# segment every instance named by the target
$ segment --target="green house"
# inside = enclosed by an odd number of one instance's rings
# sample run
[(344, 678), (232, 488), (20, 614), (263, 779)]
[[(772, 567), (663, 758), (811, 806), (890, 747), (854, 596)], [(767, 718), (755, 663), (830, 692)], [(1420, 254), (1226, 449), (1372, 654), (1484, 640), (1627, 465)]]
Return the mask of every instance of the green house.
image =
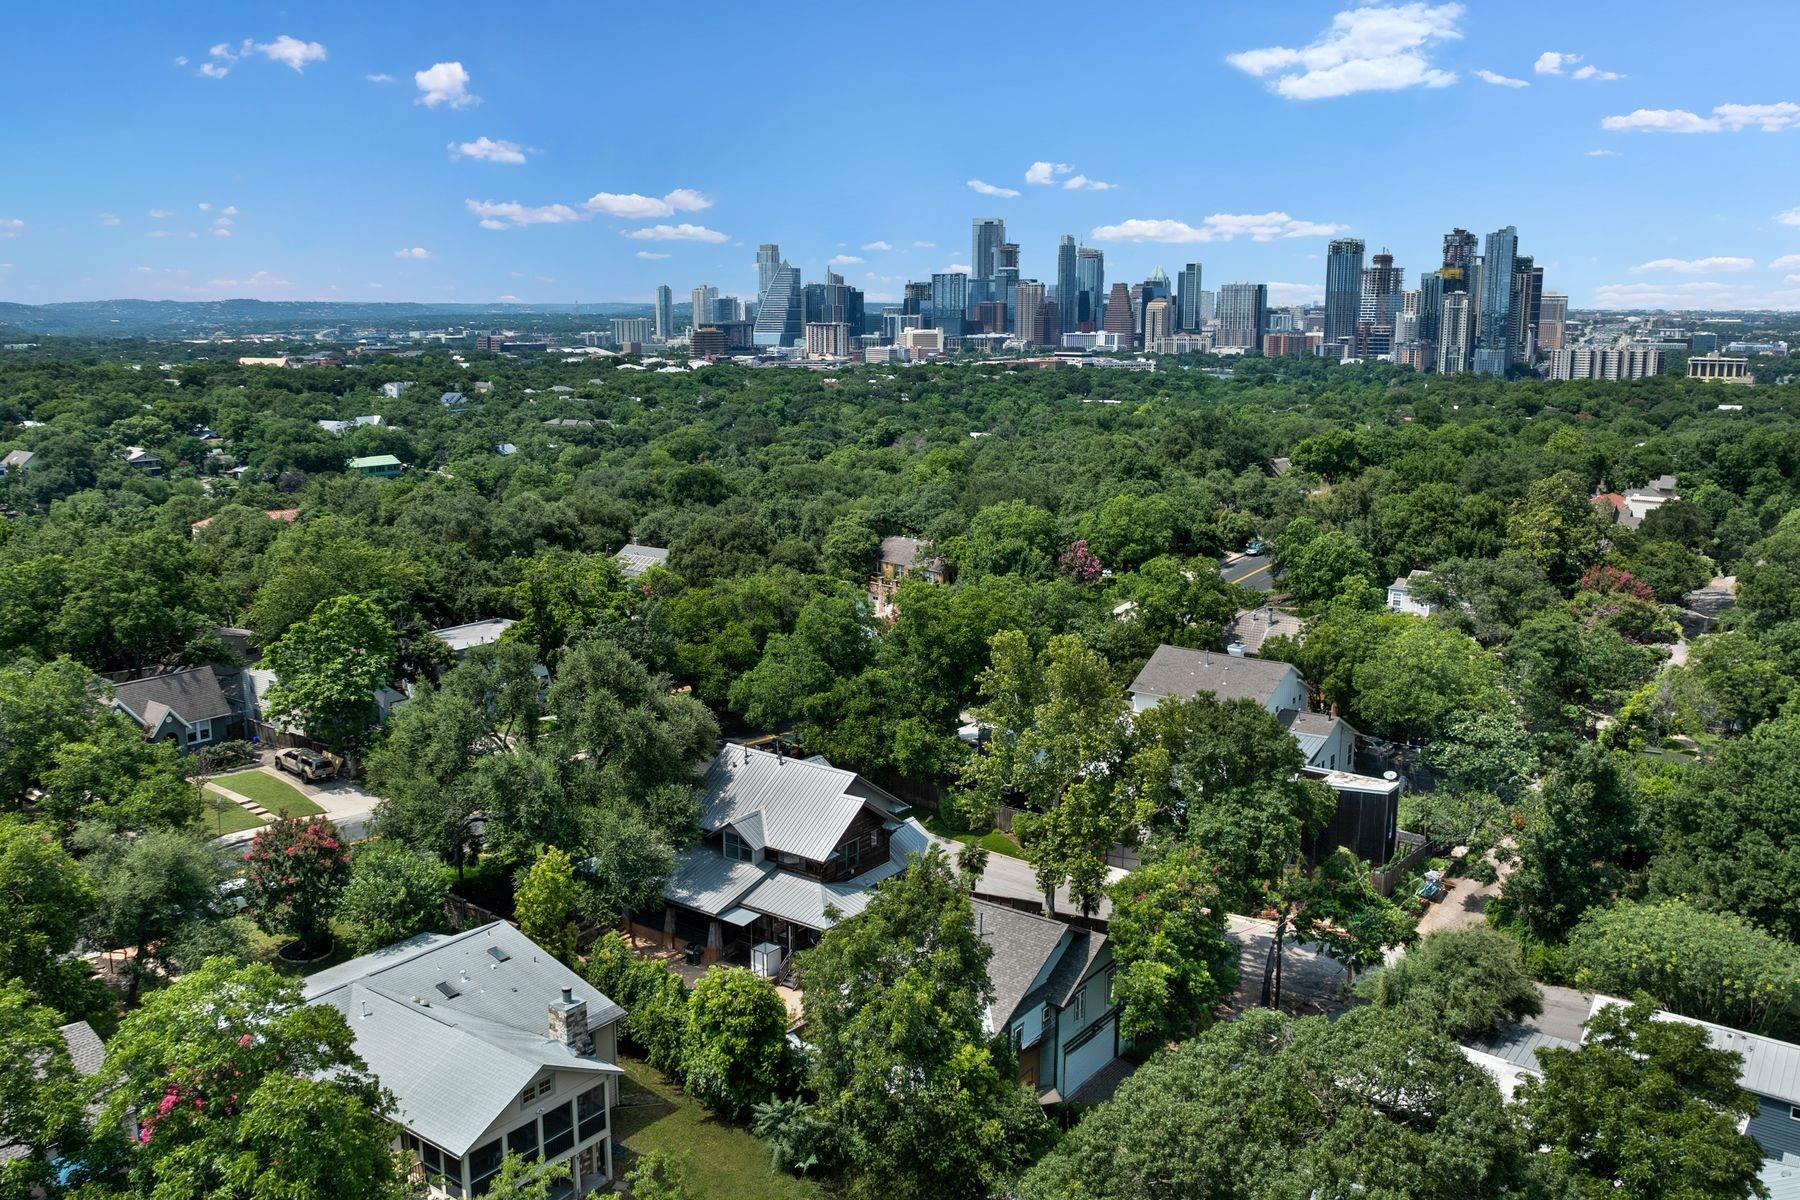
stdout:
[(393, 478), (402, 474), (407, 466), (392, 454), (379, 455), (351, 458), (346, 465), (349, 470), (369, 478)]

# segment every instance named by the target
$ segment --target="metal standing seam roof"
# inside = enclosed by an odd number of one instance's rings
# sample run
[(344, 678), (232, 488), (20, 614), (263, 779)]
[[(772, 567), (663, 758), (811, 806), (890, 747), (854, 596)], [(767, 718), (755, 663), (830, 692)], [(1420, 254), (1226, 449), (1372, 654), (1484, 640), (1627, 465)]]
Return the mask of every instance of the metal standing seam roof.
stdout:
[[(1654, 1019), (1696, 1025), (1707, 1031), (1711, 1045), (1717, 1049), (1734, 1052), (1743, 1056), (1738, 1081), (1743, 1088), (1758, 1095), (1800, 1107), (1800, 1045), (1665, 1011), (1658, 1010)], [(1599, 994), (1594, 998), (1590, 1015), (1599, 1013), (1603, 1007), (1626, 1005), (1628, 1001)]]
[(1202, 692), (1211, 692), (1220, 700), (1248, 698), (1266, 706), (1289, 675), (1298, 676), (1298, 670), (1291, 664), (1264, 659), (1160, 645), (1131, 684), (1131, 692), (1161, 697), (1190, 698)]
[(432, 630), (432, 635), (445, 643), (452, 650), (459, 653), (477, 647), (497, 643), (506, 630), (516, 623), (511, 618), (491, 618), (455, 626)]
[(614, 557), (619, 563), (623, 574), (627, 577), (635, 577), (643, 574), (653, 567), (667, 564), (670, 551), (666, 548), (632, 543), (624, 546)]
[(819, 762), (789, 759), (766, 751), (729, 744), (721, 749), (706, 773), (701, 826), (711, 833), (730, 825), (754, 845), (817, 862), (825, 861), (855, 818), (872, 800), (854, 793), (856, 774)]
[(465, 1154), (503, 1111), (517, 1102), (519, 1091), (546, 1067), (601, 1076), (620, 1073), (618, 1066), (596, 1057), (579, 1055), (548, 1036), (548, 1010), (566, 987), (588, 1004), (588, 1028), (599, 1029), (623, 1017), (622, 1009), (509, 924), (498, 922), (459, 934), (426, 934), (314, 974), (302, 983), (306, 1003), (331, 1005), (347, 1017), (359, 1054), (395, 1098), (403, 1125), (455, 1155)]

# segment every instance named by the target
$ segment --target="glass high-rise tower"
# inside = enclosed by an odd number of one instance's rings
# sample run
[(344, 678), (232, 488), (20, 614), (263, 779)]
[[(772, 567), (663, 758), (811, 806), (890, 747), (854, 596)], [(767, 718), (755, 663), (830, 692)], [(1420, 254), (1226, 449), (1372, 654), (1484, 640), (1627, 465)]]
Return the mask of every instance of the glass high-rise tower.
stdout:
[(778, 244), (767, 243), (759, 245), (757, 252), (758, 286), (758, 302), (768, 289), (776, 272), (781, 267), (782, 262)]
[(1071, 235), (1063, 235), (1058, 242), (1056, 300), (1058, 306), (1059, 332), (1072, 331), (1076, 327), (1078, 303), (1077, 296), (1079, 289), (1077, 281), (1077, 244)]
[(996, 218), (974, 218), (972, 223), (970, 271), (972, 280), (983, 283), (993, 278), (1000, 263), (1000, 248), (1006, 239), (1004, 219)]
[(1202, 277), (1202, 264), (1195, 262), (1184, 265), (1177, 276), (1176, 293), (1177, 305), (1176, 328), (1181, 331), (1188, 332), (1201, 330), (1204, 317), (1201, 309)]
[(673, 335), (673, 310), (672, 289), (666, 284), (657, 286), (654, 311), (654, 335), (660, 339), (666, 339)]
[(1323, 343), (1327, 348), (1354, 342), (1359, 314), (1363, 277), (1364, 241), (1356, 238), (1333, 239), (1328, 247)]
[(1517, 255), (1517, 229), (1508, 225), (1488, 235), (1481, 267), (1481, 288), (1473, 369), (1481, 374), (1504, 375), (1512, 360), (1512, 309), (1514, 262)]
[(792, 346), (803, 336), (803, 291), (799, 269), (782, 263), (776, 267), (760, 301), (753, 331), (753, 341), (756, 346)]
[(1076, 316), (1077, 326), (1099, 330), (1106, 298), (1104, 278), (1104, 254), (1099, 248), (1079, 247), (1076, 258), (1076, 286), (1079, 297)]

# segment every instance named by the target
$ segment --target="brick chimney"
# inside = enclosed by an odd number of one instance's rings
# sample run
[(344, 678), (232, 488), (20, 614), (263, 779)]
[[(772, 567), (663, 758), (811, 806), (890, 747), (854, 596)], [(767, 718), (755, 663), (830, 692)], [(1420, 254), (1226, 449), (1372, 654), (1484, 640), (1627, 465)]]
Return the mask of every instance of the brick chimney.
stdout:
[(548, 1011), (548, 1036), (579, 1055), (592, 1055), (594, 1048), (588, 1026), (588, 1014), (585, 1000), (576, 999), (571, 988), (564, 987), (561, 991), (560, 999), (550, 1004)]

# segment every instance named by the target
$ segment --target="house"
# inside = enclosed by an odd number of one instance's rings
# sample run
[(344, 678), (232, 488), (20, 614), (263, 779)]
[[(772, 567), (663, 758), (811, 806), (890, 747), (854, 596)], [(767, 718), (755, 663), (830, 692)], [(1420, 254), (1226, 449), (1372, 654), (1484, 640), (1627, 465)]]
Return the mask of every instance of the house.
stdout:
[(160, 457), (140, 447), (133, 446), (126, 449), (121, 456), (128, 465), (148, 475), (160, 475), (163, 471), (163, 463)]
[(1161, 645), (1130, 685), (1132, 711), (1145, 712), (1167, 698), (1188, 699), (1205, 692), (1222, 701), (1248, 698), (1272, 714), (1295, 739), (1305, 759), (1304, 774), (1329, 786), (1337, 797), (1337, 808), (1327, 828), (1308, 842), (1308, 856), (1314, 858), (1342, 844), (1378, 868), (1387, 863), (1397, 848), (1399, 799), (1405, 788), (1399, 780), (1360, 775), (1354, 770), (1358, 732), (1339, 716), (1310, 711), (1310, 691), (1296, 666), (1237, 653), (1235, 649), (1225, 654)]
[(1428, 578), (1431, 573), (1423, 570), (1413, 570), (1407, 575), (1396, 579), (1387, 589), (1387, 609), (1392, 612), (1406, 613), (1422, 617), (1429, 617), (1435, 609), (1435, 605), (1413, 597), (1412, 589), (1418, 580)]
[(621, 574), (629, 579), (643, 575), (654, 567), (666, 566), (669, 555), (669, 549), (632, 543), (626, 545), (614, 556), (620, 567)]
[(972, 900), (977, 935), (993, 949), (987, 972), (995, 995), (983, 1018), (990, 1032), (1009, 1035), (1018, 1060), (1020, 1082), (1047, 1104), (1068, 1099), (1120, 1054), (1119, 1015), (1110, 998), (1114, 964), (1105, 934), (980, 899)]
[(487, 1192), (507, 1151), (569, 1164), (572, 1178), (552, 1195), (575, 1196), (600, 1191), (613, 1180), (610, 1109), (618, 1100), (617, 1025), (625, 1011), (508, 923), (496, 922), (457, 934), (425, 934), (308, 976), (301, 987), (305, 1003), (332, 1007), (345, 1016), (356, 1052), (395, 1101), (396, 1143), (409, 1152), (432, 1197), (462, 1197)]
[[(1759, 1110), (1739, 1128), (1758, 1142), (1763, 1152), (1762, 1180), (1772, 1200), (1800, 1200), (1800, 1045), (1661, 1010), (1655, 1020), (1687, 1023), (1705, 1029), (1712, 1047), (1741, 1055), (1738, 1084), (1757, 1098)], [(1585, 1036), (1584, 1023), (1604, 1008), (1626, 1004), (1625, 1000), (1600, 994), (1589, 998), (1568, 988), (1545, 987), (1545, 1014), (1512, 1024), (1463, 1045), (1464, 1056), (1493, 1074), (1509, 1102), (1522, 1081), (1542, 1075), (1536, 1052), (1548, 1048), (1578, 1049)]]
[(517, 453), (518, 448), (515, 444), (508, 442), (504, 442), (495, 445), (494, 450), (497, 455), (504, 456), (511, 456)]
[(440, 397), (440, 403), (446, 407), (455, 407), (466, 403), (467, 398), (462, 392), (454, 391), (446, 391)]
[(876, 575), (869, 581), (868, 590), (878, 619), (891, 619), (896, 613), (894, 598), (902, 582), (909, 578), (922, 578), (933, 584), (941, 584), (947, 581), (946, 564), (941, 557), (925, 556), (926, 543), (912, 537), (894, 536), (881, 539), (878, 547)]
[(432, 635), (445, 643), (459, 659), (475, 648), (497, 644), (506, 630), (517, 622), (509, 618), (491, 618), (475, 622), (432, 630)]
[(209, 665), (174, 671), (114, 685), (110, 705), (139, 727), (147, 741), (172, 741), (186, 750), (243, 735), (243, 704), (235, 672), (225, 672)]
[(347, 469), (368, 478), (396, 478), (406, 470), (405, 464), (392, 454), (379, 455), (350, 458), (346, 464)]
[(383, 424), (383, 418), (379, 415), (370, 414), (351, 418), (347, 420), (319, 420), (314, 422), (323, 430), (334, 435), (341, 435), (353, 429), (368, 426), (379, 426)]
[[(78, 1077), (91, 1079), (99, 1074), (103, 1066), (105, 1053), (103, 1042), (87, 1021), (76, 1021), (58, 1026), (57, 1032), (65, 1044), (71, 1065)], [(28, 1150), (23, 1144), (0, 1143), (0, 1174), (5, 1174), (5, 1164), (27, 1156)], [(103, 1107), (99, 1099), (89, 1099), (86, 1110), (90, 1125)], [(44, 1060), (33, 1051), (33, 1059), (41, 1065)], [(64, 1161), (58, 1157), (52, 1159), (53, 1165)]]
[(793, 953), (810, 947), (841, 918), (862, 911), (875, 884), (904, 870), (909, 856), (927, 849), (932, 838), (916, 820), (899, 818), (900, 802), (853, 772), (836, 768), (821, 758), (802, 760), (730, 743), (718, 752), (705, 774), (701, 816), (702, 842), (682, 853), (664, 891), (665, 909), (638, 921), (672, 944), (703, 945), (705, 961), (754, 962), (766, 973), (775, 974)]
[(381, 384), (380, 392), (385, 398), (399, 399), (413, 384), (409, 381), (402, 382), (398, 381)]
[[(275, 672), (265, 667), (249, 666), (242, 669), (237, 688), (248, 733), (266, 742), (281, 745), (315, 745), (294, 727), (274, 721), (268, 714), (268, 696), (280, 680)], [(395, 709), (410, 698), (407, 693), (390, 686), (382, 686), (374, 690), (372, 697), (376, 707), (378, 722), (385, 723)]]
[(1618, 515), (1618, 522), (1629, 529), (1637, 529), (1651, 512), (1668, 502), (1680, 498), (1676, 488), (1676, 476), (1666, 474), (1656, 478), (1643, 488), (1630, 490), (1624, 493), (1622, 506)]
[(4, 478), (14, 471), (22, 471), (30, 469), (35, 463), (36, 456), (32, 451), (22, 449), (10, 451), (0, 459), (0, 478)]
[(1264, 642), (1271, 637), (1286, 637), (1298, 644), (1304, 641), (1305, 629), (1304, 622), (1294, 614), (1267, 605), (1257, 608), (1241, 610), (1223, 630), (1223, 640), (1227, 648), (1235, 646), (1245, 655), (1257, 655)]

